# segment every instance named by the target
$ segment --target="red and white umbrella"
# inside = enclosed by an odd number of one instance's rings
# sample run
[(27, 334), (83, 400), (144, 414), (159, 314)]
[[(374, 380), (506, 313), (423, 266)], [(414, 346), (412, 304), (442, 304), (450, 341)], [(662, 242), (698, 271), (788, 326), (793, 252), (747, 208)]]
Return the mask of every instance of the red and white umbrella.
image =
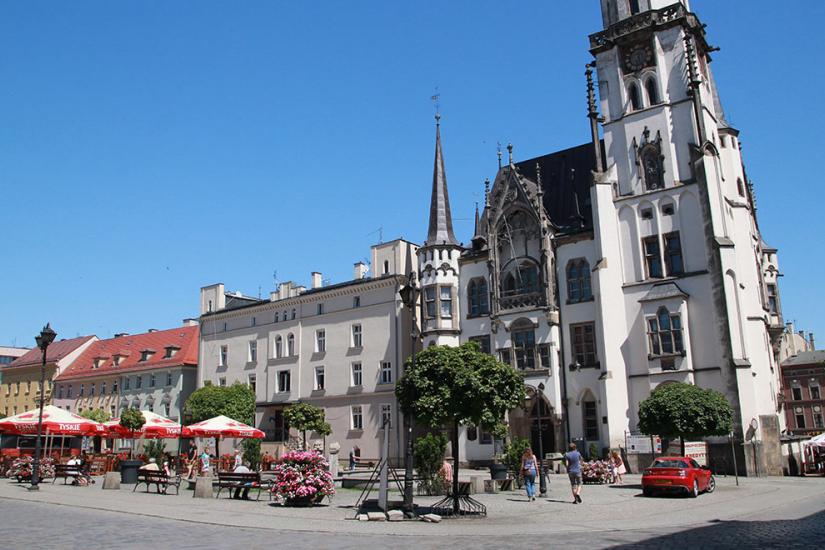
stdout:
[(192, 436), (199, 437), (249, 438), (263, 438), (265, 434), (263, 431), (234, 420), (222, 415), (197, 423), (187, 426)]
[(104, 424), (110, 436), (122, 438), (138, 438), (143, 437), (151, 439), (190, 437), (189, 429), (170, 419), (149, 411), (140, 411), (146, 421), (140, 430), (131, 431), (121, 426), (119, 418), (113, 419)]
[[(105, 429), (103, 425), (52, 405), (46, 405), (43, 410), (42, 419), (42, 433), (52, 435), (88, 436), (105, 435)], [(16, 435), (36, 435), (39, 415), (39, 408), (5, 418), (0, 420), (0, 431)]]

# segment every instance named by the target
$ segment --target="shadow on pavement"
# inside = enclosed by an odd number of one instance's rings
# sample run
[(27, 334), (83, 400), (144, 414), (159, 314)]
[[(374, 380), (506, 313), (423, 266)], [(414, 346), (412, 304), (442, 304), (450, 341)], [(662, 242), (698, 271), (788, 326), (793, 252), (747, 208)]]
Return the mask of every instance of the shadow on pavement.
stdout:
[(610, 485), (609, 488), (612, 489), (631, 489), (641, 491), (642, 489), (642, 485), (640, 484), (625, 484), (623, 485)]
[(635, 542), (610, 546), (615, 549), (660, 548), (698, 548), (702, 547), (715, 548), (810, 548), (819, 547), (825, 539), (825, 510), (798, 520), (752, 521), (724, 521), (718, 520), (710, 525)]

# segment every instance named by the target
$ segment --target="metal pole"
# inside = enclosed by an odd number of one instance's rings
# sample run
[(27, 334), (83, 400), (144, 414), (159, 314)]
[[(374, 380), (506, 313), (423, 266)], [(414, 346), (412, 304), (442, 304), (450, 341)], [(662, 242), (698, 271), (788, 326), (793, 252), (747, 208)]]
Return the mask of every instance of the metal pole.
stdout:
[[(414, 481), (413, 438), (413, 419), (411, 414), (405, 413), (403, 418), (405, 438), (405, 464), (404, 483), (403, 510), (406, 517), (410, 518), (414, 517), (413, 491)], [(417, 300), (417, 289), (413, 273), (410, 274), (409, 280), (410, 292), (409, 303), (404, 305), (409, 307), (411, 316), (411, 328), (410, 332), (411, 342), (411, 369), (415, 369), (416, 353), (416, 320), (415, 311)]]
[(42, 422), (44, 403), (44, 392), (45, 374), (47, 351), (48, 344), (44, 342), (42, 353), (40, 384), (39, 412), (37, 433), (37, 437), (35, 447), (35, 454), (32, 471), (31, 485), (28, 490), (35, 491), (39, 490), (40, 459), (41, 449)]
[(739, 486), (738, 473), (738, 469), (735, 450), (733, 436), (732, 432), (729, 436), (733, 461), (735, 479), (736, 481), (736, 485)]

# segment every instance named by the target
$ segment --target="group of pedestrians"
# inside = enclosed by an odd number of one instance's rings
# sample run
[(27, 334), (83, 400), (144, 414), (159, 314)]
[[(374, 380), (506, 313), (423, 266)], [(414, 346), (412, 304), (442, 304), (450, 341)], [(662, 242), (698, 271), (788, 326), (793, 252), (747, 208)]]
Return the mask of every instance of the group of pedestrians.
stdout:
[[(568, 452), (564, 454), (564, 460), (570, 482), (573, 499), (573, 504), (582, 504), (581, 491), (583, 483), (582, 476), (582, 464), (583, 458), (575, 443), (570, 443)], [(527, 447), (522, 456), (521, 471), (525, 484), (528, 501), (536, 501), (535, 481), (538, 474), (538, 462), (531, 448)], [(613, 451), (609, 457), (611, 476), (611, 483), (623, 484), (623, 476), (626, 472), (626, 468), (618, 451)]]

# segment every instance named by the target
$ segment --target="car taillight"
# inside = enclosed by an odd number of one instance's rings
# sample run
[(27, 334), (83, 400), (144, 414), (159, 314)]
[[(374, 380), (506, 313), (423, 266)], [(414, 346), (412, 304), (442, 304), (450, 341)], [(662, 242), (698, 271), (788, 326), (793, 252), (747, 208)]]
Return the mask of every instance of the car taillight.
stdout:
[(687, 476), (687, 472), (684, 470), (679, 470), (677, 474), (678, 477), (685, 477)]

